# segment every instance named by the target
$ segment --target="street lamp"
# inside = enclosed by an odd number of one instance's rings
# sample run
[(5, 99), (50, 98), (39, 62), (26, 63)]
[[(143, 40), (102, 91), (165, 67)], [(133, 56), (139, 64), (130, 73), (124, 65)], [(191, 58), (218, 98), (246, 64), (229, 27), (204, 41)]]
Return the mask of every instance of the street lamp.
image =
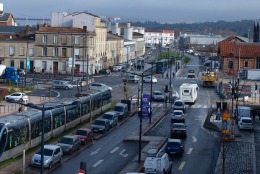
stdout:
[(17, 102), (17, 101), (13, 99), (9, 99), (8, 102), (13, 103), (17, 103), (21, 105), (23, 105), (27, 107), (37, 109), (35, 110), (40, 110), (42, 113), (42, 122), (41, 133), (42, 131), (41, 140), (41, 167), (40, 174), (44, 174), (44, 141), (45, 125), (45, 111), (51, 110), (53, 109), (62, 107), (72, 105), (80, 105), (80, 101), (74, 101), (70, 104), (66, 105), (48, 106), (46, 107), (44, 103), (42, 106), (39, 106), (33, 103), (25, 103)]

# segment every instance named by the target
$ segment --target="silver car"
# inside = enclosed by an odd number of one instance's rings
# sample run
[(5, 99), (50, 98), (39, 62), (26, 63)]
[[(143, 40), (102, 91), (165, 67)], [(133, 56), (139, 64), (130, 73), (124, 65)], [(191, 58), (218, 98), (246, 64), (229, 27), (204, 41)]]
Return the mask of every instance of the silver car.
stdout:
[(64, 136), (59, 140), (57, 145), (61, 147), (64, 154), (70, 154), (74, 151), (79, 150), (81, 145), (81, 141), (77, 136), (71, 135), (67, 135), (65, 136)]
[(119, 113), (118, 113), (114, 111), (111, 111), (109, 112), (104, 113), (103, 117), (102, 115), (102, 119), (106, 119), (109, 120), (110, 128), (114, 127), (114, 126), (118, 125), (118, 119)]
[[(62, 162), (63, 153), (61, 148), (60, 146), (49, 144), (51, 145), (44, 145), (44, 168), (52, 168), (53, 164), (57, 163), (58, 162)], [(34, 154), (31, 161), (31, 165), (39, 167), (40, 165), (41, 167), (41, 149)]]

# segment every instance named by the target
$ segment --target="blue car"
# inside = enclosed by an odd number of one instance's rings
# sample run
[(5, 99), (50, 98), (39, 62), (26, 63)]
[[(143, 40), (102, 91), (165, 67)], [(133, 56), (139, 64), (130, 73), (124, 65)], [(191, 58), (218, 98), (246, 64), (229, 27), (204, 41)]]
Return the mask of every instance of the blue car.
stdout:
[(184, 151), (184, 142), (180, 139), (173, 139), (169, 138), (167, 144), (165, 148), (165, 152), (169, 155), (183, 155)]

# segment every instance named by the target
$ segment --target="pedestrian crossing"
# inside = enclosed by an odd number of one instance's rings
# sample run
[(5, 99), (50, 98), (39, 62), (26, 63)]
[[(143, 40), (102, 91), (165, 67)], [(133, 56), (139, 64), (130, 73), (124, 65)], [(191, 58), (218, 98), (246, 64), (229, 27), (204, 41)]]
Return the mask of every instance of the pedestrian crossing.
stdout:
[(201, 65), (192, 65), (190, 64), (185, 66), (190, 66), (194, 67), (203, 66)]
[(197, 77), (193, 78), (183, 77), (175, 77), (178, 79), (199, 79)]
[[(195, 104), (193, 105), (186, 105), (186, 108), (203, 109), (207, 109), (213, 107), (211, 105), (203, 104)], [(152, 103), (152, 107), (164, 107), (166, 104), (167, 103)], [(173, 107), (174, 107), (173, 103), (172, 106)]]

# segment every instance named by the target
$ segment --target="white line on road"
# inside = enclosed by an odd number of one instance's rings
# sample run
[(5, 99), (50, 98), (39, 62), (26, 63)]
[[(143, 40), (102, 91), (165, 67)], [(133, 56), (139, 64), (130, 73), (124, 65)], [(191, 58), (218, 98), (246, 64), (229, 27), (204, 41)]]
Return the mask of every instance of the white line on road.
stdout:
[(129, 154), (124, 154), (125, 150), (125, 149), (121, 151), (119, 155), (124, 156), (122, 157), (127, 157), (128, 155)]
[(95, 151), (91, 152), (90, 156), (97, 154), (101, 149), (100, 147), (99, 149), (98, 149)]
[(192, 136), (192, 140), (193, 142), (197, 142), (197, 138), (194, 136)]
[(113, 153), (119, 149), (119, 147), (115, 147), (110, 153)]
[(193, 149), (194, 148), (189, 148), (188, 152), (187, 153), (187, 154), (191, 154), (191, 153)]
[(182, 162), (179, 167), (178, 170), (182, 170), (185, 164), (185, 162)]
[(103, 159), (101, 160), (100, 160), (91, 167), (95, 167), (94, 168), (96, 167), (104, 161)]

